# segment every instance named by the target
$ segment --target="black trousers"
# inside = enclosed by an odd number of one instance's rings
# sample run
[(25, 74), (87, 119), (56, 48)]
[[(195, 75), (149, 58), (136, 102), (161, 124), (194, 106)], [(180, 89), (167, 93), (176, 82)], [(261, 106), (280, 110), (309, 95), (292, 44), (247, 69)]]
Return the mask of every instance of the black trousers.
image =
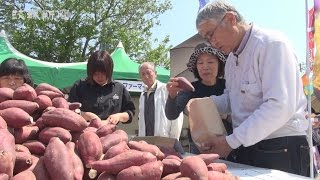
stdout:
[(227, 160), (238, 163), (250, 165), (252, 166), (266, 168), (279, 170), (287, 172), (304, 176), (309, 176), (310, 172), (310, 159), (309, 148), (306, 136), (286, 136), (288, 137), (283, 137), (265, 140), (262, 141), (252, 146), (246, 147), (241, 146), (237, 149), (233, 150), (228, 156)]

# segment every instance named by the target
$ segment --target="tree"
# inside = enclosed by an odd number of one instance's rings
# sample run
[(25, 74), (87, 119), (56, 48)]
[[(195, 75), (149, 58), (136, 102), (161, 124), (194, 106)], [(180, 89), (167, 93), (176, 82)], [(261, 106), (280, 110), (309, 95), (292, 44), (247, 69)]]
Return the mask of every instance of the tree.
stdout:
[(167, 45), (169, 41), (169, 37), (167, 37), (158, 44), (158, 47), (152, 48), (152, 44), (158, 43), (157, 39), (151, 40), (151, 30), (155, 25), (159, 25), (158, 17), (163, 13), (172, 7), (169, 0), (107, 0), (4, 0), (0, 5), (0, 28), (6, 30), (13, 45), (21, 52), (37, 59), (54, 62), (74, 62), (85, 61), (90, 53), (102, 47), (112, 52), (120, 40), (123, 44), (127, 53), (132, 59), (137, 59), (137, 61), (146, 60), (154, 61), (158, 65), (164, 65), (168, 67), (169, 60), (168, 55), (169, 46)]

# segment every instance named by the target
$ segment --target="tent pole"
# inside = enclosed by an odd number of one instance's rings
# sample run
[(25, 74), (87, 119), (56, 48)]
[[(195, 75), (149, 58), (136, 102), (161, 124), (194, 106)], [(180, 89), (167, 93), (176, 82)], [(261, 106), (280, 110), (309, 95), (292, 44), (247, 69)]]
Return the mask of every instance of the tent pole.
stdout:
[(312, 55), (308, 52), (312, 52), (309, 48), (309, 32), (311, 31), (309, 27), (310, 22), (309, 21), (309, 15), (308, 0), (305, 0), (305, 4), (306, 22), (306, 48), (306, 74), (308, 79), (307, 90), (308, 88), (307, 99), (308, 114), (307, 119), (309, 123), (308, 132), (307, 130), (308, 135), (309, 149), (310, 149), (309, 154), (310, 152), (310, 176), (313, 180), (314, 178), (314, 166), (313, 159), (314, 161), (313, 154), (313, 150), (312, 131), (311, 112), (311, 92), (313, 92), (312, 77), (311, 68), (310, 57), (312, 57)]

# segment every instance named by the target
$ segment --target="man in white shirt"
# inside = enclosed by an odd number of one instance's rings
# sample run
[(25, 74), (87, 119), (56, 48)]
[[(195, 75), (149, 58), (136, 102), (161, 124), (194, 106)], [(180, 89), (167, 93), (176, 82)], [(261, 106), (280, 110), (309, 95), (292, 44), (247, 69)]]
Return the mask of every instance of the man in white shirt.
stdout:
[(157, 80), (157, 74), (154, 63), (149, 62), (145, 62), (140, 65), (139, 70), (139, 74), (143, 82), (146, 86), (143, 92), (141, 93), (139, 103), (139, 136), (158, 136), (174, 138), (179, 140), (180, 135), (183, 123), (183, 115), (181, 112), (178, 118), (172, 121), (167, 119), (165, 112), (165, 107), (166, 101), (168, 97), (168, 93), (165, 84)]
[(263, 29), (253, 24), (248, 24), (234, 7), (225, 1), (212, 1), (199, 11), (196, 22), (198, 33), (214, 47), (229, 55), (226, 62), (225, 69), (226, 88), (224, 94), (212, 97), (220, 113), (231, 113), (233, 128), (233, 133), (227, 136), (218, 136), (206, 145), (212, 148), (207, 152), (213, 152), (236, 162), (261, 167), (275, 169), (307, 176), (309, 171), (309, 152), (306, 134), (308, 123), (305, 117), (307, 104), (306, 98), (303, 91), (302, 82), (299, 73), (297, 57), (288, 40), (279, 32)]

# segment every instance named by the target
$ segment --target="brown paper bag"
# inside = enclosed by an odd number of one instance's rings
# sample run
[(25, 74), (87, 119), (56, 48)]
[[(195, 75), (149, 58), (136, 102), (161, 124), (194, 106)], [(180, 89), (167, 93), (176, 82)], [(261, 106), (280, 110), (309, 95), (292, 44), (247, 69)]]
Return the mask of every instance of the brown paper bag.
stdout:
[(213, 101), (210, 97), (207, 98), (195, 99), (190, 103), (189, 110), (190, 110), (189, 115), (189, 125), (192, 139), (199, 149), (204, 150), (203, 144), (210, 141), (210, 139), (211, 139), (217, 135), (227, 135), (226, 130), (223, 123), (220, 115)]

